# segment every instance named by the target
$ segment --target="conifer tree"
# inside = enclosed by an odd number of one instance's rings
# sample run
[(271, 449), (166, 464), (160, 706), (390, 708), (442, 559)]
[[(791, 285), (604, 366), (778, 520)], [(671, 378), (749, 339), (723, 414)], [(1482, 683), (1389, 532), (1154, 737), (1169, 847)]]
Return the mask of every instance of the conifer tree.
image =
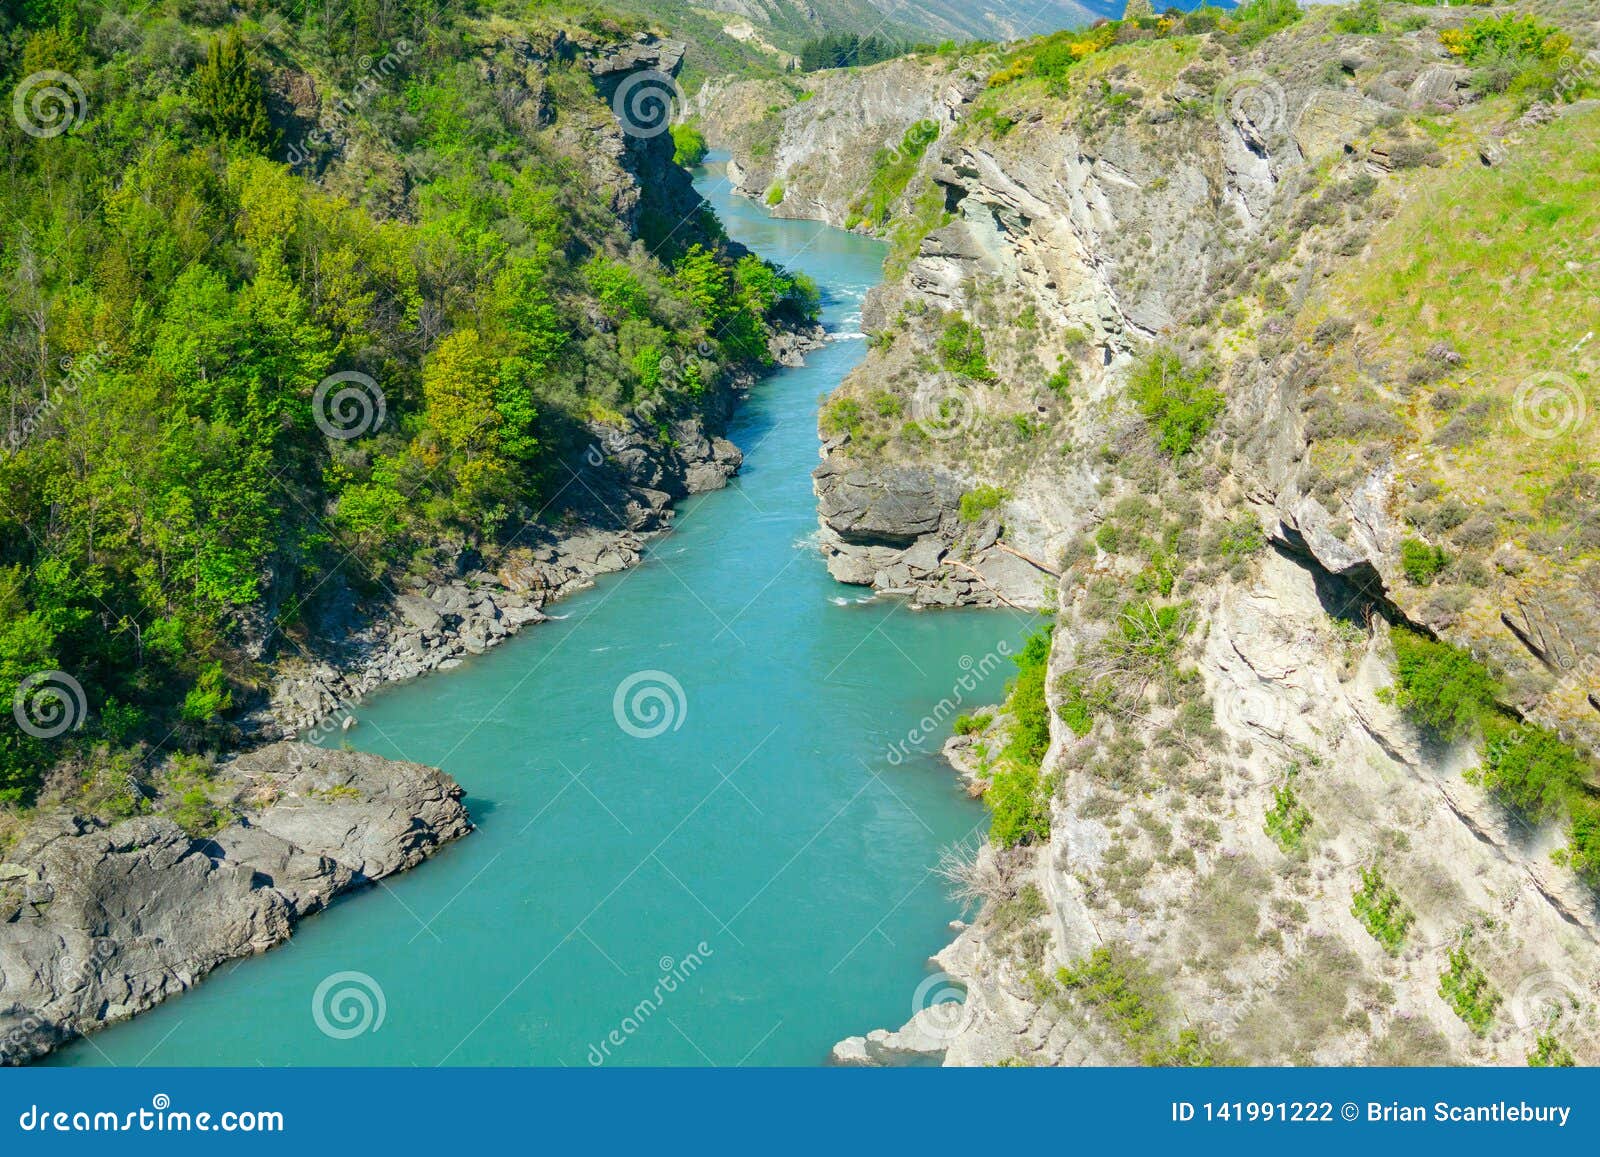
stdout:
[(195, 77), (193, 94), (202, 124), (216, 136), (240, 142), (258, 152), (269, 153), (277, 144), (277, 133), (268, 120), (264, 87), (250, 60), (250, 55), (236, 30), (213, 41)]

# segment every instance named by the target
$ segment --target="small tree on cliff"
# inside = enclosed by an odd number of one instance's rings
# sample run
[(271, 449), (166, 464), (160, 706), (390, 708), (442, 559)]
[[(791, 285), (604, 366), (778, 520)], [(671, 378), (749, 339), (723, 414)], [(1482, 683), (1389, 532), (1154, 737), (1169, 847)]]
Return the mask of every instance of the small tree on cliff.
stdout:
[(1124, 15), (1124, 20), (1132, 20), (1155, 17), (1155, 12), (1151, 0), (1128, 0)]

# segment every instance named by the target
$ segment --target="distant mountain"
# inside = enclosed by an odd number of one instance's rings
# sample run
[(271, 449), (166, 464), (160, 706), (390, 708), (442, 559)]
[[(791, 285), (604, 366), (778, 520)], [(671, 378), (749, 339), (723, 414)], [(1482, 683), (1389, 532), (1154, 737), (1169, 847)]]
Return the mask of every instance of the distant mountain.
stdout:
[[(765, 41), (782, 50), (793, 51), (805, 40), (825, 32), (875, 32), (884, 36), (916, 42), (969, 38), (1003, 40), (1087, 24), (1100, 17), (1120, 18), (1127, 0), (976, 0), (970, 4), (954, 0), (705, 0), (696, 10), (713, 19), (720, 15), (731, 25), (747, 24)], [(1173, 6), (1187, 10), (1199, 6), (1201, 0), (1175, 0), (1173, 4), (1157, 3), (1158, 10)], [(1233, 8), (1232, 0), (1223, 0), (1218, 6)]]

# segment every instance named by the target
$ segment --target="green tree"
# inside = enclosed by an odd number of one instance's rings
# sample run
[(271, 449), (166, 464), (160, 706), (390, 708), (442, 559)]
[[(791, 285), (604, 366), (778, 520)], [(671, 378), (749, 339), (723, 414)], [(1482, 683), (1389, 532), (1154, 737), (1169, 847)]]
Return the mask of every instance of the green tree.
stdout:
[(252, 63), (251, 56), (236, 29), (212, 40), (205, 59), (194, 76), (192, 95), (201, 124), (216, 136), (239, 142), (256, 152), (269, 153), (276, 147), (278, 135), (268, 119), (264, 87)]

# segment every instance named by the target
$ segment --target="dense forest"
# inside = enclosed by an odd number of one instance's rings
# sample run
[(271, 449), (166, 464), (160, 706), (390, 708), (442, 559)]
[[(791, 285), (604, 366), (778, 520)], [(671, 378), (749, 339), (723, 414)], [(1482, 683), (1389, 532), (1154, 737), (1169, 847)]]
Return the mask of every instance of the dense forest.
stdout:
[(799, 51), (801, 71), (849, 67), (875, 63), (901, 55), (910, 50), (907, 45), (876, 35), (861, 35), (854, 33), (831, 33), (804, 42)]
[(764, 362), (769, 326), (813, 311), (815, 289), (726, 244), (709, 213), (672, 219), (642, 181), (631, 205), (622, 162), (596, 161), (596, 140), (622, 140), (588, 63), (634, 30), (603, 20), (559, 25), (536, 4), (451, 3), (419, 13), (375, 0), (308, 8), (294, 0), (25, 0), (0, 14), (3, 170), (0, 180), (0, 698), (9, 708), (47, 672), (68, 674), (87, 706), (70, 734), (46, 741), (7, 711), (0, 732), (0, 802), (28, 802), (52, 765), (85, 779), (226, 740), (228, 715), (260, 688), (274, 650), (293, 643), (309, 602), (343, 587), (370, 594), (470, 550), (492, 551), (538, 514), (552, 471), (587, 422), (692, 412), (734, 367)]

